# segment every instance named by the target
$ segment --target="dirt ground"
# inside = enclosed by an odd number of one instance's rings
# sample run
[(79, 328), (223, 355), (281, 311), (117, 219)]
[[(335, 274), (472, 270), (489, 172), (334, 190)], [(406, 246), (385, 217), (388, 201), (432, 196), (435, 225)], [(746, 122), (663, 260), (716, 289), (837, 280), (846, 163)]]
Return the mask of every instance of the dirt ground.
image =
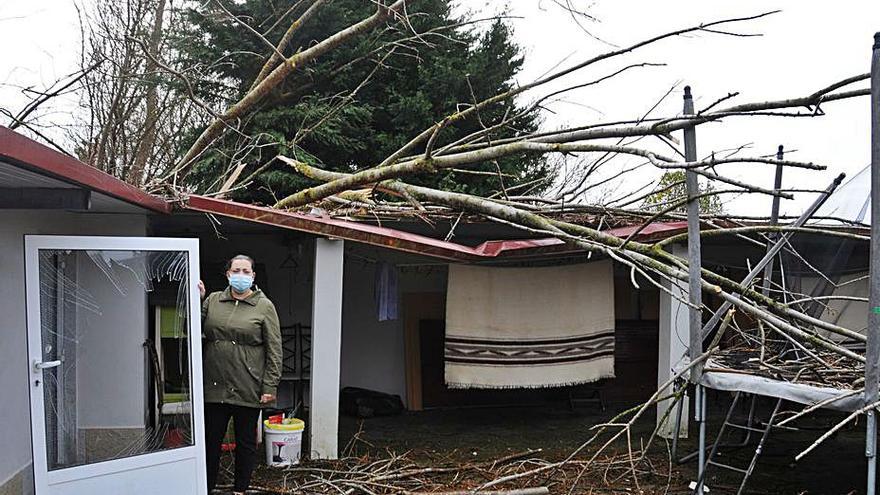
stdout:
[[(589, 437), (591, 427), (612, 417), (616, 409), (601, 411), (597, 407), (573, 410), (562, 402), (535, 407), (465, 408), (404, 413), (398, 416), (361, 419), (342, 417), (340, 423), (340, 444), (345, 445), (356, 436), (357, 440), (350, 448), (351, 454), (381, 457), (389, 452), (404, 453), (421, 466), (434, 466), (490, 461), (532, 449), (543, 449), (539, 456), (550, 461), (562, 459)], [(778, 431), (771, 434), (745, 492), (751, 494), (793, 495), (798, 494), (863, 494), (865, 481), (864, 427), (861, 423), (846, 428), (796, 464), (792, 461), (796, 454), (807, 447), (830, 426), (842, 419), (843, 415), (825, 413), (798, 424), (798, 431)], [(696, 464), (692, 462), (674, 466), (670, 477), (640, 477), (642, 493), (688, 494), (687, 483), (695, 479)], [(575, 493), (638, 493), (630, 480), (607, 485), (600, 473), (594, 473)], [(714, 468), (708, 479), (709, 493), (735, 493), (741, 476)], [(725, 394), (716, 394), (711, 401), (709, 439), (713, 439), (727, 409)], [(719, 461), (740, 467), (746, 467), (755, 448), (753, 443), (749, 447), (725, 450)], [(635, 444), (649, 436), (653, 428), (654, 416), (645, 417), (639, 424), (632, 438)], [(664, 473), (670, 461), (662, 442), (651, 457)], [(279, 471), (261, 467), (256, 476), (261, 483), (271, 486)], [(694, 452), (696, 431), (692, 429), (690, 439), (681, 442), (680, 453)], [(759, 402), (759, 413), (772, 405), (768, 400)], [(461, 486), (449, 486), (450, 491)]]

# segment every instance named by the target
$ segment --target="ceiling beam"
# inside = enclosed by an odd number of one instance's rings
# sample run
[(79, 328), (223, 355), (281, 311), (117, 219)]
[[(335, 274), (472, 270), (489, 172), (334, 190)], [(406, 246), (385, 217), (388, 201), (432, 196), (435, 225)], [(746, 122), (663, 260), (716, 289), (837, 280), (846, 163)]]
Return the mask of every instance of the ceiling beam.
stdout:
[(68, 188), (0, 188), (0, 209), (43, 209), (66, 210), (89, 210), (91, 206), (91, 191), (86, 189)]

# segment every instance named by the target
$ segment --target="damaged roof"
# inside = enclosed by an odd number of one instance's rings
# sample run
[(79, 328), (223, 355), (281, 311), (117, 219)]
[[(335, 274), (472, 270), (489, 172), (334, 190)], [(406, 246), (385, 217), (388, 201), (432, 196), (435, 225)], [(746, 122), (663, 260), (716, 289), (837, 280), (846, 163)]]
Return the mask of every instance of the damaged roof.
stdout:
[[(106, 173), (0, 125), (0, 162), (14, 172), (0, 175), (0, 187), (4, 177), (21, 182), (26, 174), (32, 183), (51, 188), (78, 187), (159, 214), (172, 214), (176, 211), (190, 211), (206, 213), (323, 236), (333, 237), (409, 253), (424, 255), (452, 261), (471, 261), (533, 257), (582, 252), (583, 250), (555, 238), (482, 240), (477, 246), (448, 241), (415, 232), (374, 224), (372, 216), (353, 219), (334, 218), (322, 210), (314, 209), (314, 213), (287, 211), (196, 195), (191, 195), (182, 199), (169, 200), (149, 194)], [(686, 228), (686, 221), (655, 222), (638, 232), (634, 240), (653, 241), (684, 232)], [(610, 225), (606, 222), (604, 232), (623, 238), (635, 232), (639, 226), (619, 222)], [(572, 213), (580, 216), (583, 224), (595, 224), (598, 216), (594, 214)]]
[[(511, 258), (582, 252), (583, 250), (555, 238), (499, 240), (487, 240), (476, 246), (471, 246), (439, 239), (416, 233), (354, 221), (333, 218), (321, 210), (316, 210), (315, 214), (281, 210), (196, 195), (191, 195), (180, 203), (181, 208), (300, 231), (312, 234), (338, 238), (415, 254), (427, 255), (448, 260), (475, 261), (499, 258)], [(635, 238), (640, 241), (655, 240), (686, 231), (686, 222), (655, 222), (643, 229)], [(639, 226), (627, 226), (604, 230), (610, 234), (624, 239), (634, 232)]]

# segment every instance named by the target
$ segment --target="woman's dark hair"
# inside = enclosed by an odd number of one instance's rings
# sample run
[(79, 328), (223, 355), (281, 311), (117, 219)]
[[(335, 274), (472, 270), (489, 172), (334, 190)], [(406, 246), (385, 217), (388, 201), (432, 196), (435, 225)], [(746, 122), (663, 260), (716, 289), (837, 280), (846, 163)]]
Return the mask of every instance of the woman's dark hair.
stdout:
[(242, 254), (240, 254), (233, 257), (227, 261), (225, 266), (224, 273), (230, 271), (232, 263), (236, 260), (245, 260), (249, 262), (251, 266), (251, 270), (254, 271), (255, 269), (255, 263), (253, 259), (249, 256)]

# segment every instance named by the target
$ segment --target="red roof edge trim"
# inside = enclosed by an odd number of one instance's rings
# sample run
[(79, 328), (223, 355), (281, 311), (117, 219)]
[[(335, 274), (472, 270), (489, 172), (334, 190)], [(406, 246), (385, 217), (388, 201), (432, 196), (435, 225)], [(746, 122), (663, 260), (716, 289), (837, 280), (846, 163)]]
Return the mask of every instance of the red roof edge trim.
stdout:
[(321, 235), (359, 242), (405, 252), (432, 256), (449, 260), (475, 260), (480, 258), (473, 248), (420, 235), (383, 227), (335, 219), (325, 216), (308, 215), (195, 195), (190, 195), (183, 205), (186, 209), (225, 216), (268, 225), (286, 228), (317, 235)]
[(161, 198), (149, 194), (104, 172), (57, 151), (5, 127), (0, 126), (0, 157), (20, 167), (92, 190), (158, 213), (170, 213), (173, 207)]

